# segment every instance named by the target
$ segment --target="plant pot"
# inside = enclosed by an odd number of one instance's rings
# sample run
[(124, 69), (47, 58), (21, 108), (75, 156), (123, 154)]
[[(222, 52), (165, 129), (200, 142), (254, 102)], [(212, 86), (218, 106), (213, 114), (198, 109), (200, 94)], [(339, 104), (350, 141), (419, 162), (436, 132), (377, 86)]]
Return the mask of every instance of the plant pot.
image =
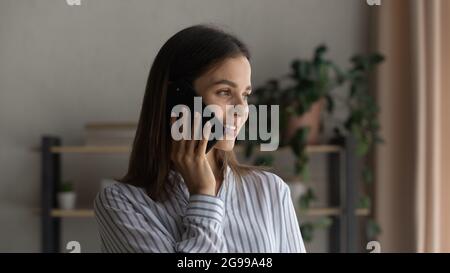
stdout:
[(57, 196), (58, 198), (58, 204), (60, 209), (70, 210), (75, 208), (76, 194), (75, 192), (59, 192)]
[(300, 116), (291, 116), (288, 121), (287, 126), (285, 133), (285, 139), (287, 143), (295, 134), (298, 129), (307, 127), (309, 128), (307, 136), (307, 144), (312, 145), (319, 143), (320, 127), (321, 117), (322, 110), (324, 106), (325, 100), (326, 99), (322, 98), (311, 105), (311, 107), (309, 111)]

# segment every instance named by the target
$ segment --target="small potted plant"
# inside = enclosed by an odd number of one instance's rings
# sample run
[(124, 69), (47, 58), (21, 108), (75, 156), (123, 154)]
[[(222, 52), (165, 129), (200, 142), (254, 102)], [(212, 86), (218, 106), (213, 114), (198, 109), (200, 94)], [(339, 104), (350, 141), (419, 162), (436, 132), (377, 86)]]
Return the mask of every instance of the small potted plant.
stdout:
[(324, 45), (320, 45), (315, 50), (312, 59), (295, 59), (291, 64), (291, 73), (286, 76), (293, 82), (287, 87), (281, 90), (282, 95), (280, 108), (285, 109), (281, 115), (282, 121), (285, 124), (282, 139), (288, 144), (296, 134), (299, 129), (307, 128), (306, 139), (307, 144), (318, 144), (319, 140), (321, 117), (322, 110), (326, 101), (327, 105), (327, 110), (332, 111), (333, 105), (333, 101), (330, 95), (331, 91), (342, 84), (344, 80), (344, 76), (336, 64), (330, 60), (324, 58), (328, 48)]
[(58, 204), (60, 209), (70, 210), (75, 208), (76, 194), (74, 190), (73, 182), (69, 180), (68, 180), (61, 182), (59, 189), (57, 197), (58, 199)]

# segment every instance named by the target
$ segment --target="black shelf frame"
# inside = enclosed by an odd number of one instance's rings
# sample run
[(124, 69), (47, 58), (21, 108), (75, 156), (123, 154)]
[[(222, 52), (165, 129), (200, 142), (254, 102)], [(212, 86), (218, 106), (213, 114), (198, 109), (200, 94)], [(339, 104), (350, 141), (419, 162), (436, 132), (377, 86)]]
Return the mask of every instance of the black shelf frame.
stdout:
[(332, 153), (328, 154), (328, 203), (332, 206), (338, 206), (342, 208), (342, 214), (338, 216), (333, 216), (333, 221), (329, 231), (329, 249), (331, 253), (356, 253), (358, 248), (357, 246), (358, 232), (358, 220), (355, 212), (357, 207), (356, 205), (358, 193), (358, 178), (356, 165), (357, 161), (355, 154), (356, 143), (354, 137), (338, 137), (331, 140), (330, 144), (341, 146), (344, 152), (336, 153)]
[(42, 253), (52, 253), (59, 252), (60, 246), (61, 222), (61, 218), (52, 217), (51, 213), (52, 209), (57, 207), (57, 187), (61, 177), (61, 167), (60, 154), (51, 152), (51, 148), (54, 147), (61, 146), (61, 141), (59, 137), (43, 136), (41, 143), (41, 173), (42, 177), (41, 198), (41, 231)]

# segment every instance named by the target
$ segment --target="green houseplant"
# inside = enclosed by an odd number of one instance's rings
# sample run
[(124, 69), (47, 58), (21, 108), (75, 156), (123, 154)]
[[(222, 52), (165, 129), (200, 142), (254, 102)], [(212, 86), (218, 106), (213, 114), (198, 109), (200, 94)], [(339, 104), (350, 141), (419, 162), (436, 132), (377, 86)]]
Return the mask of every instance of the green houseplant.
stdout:
[[(320, 128), (320, 116), (324, 100), (327, 104), (327, 110), (331, 112), (333, 109), (333, 102), (330, 92), (344, 82), (344, 76), (338, 67), (335, 63), (325, 58), (325, 54), (327, 51), (326, 45), (320, 45), (315, 50), (311, 59), (296, 59), (291, 62), (291, 72), (280, 79), (271, 79), (255, 90), (252, 103), (262, 105), (279, 105), (281, 110), (280, 115), (281, 142), (279, 147), (290, 146), (296, 156), (295, 171), (297, 175), (307, 176), (306, 164), (309, 160), (305, 150), (307, 144), (317, 144), (317, 139)], [(269, 155), (257, 158), (258, 163), (267, 164), (274, 160)], [(247, 156), (253, 152), (254, 141), (247, 144)]]
[[(354, 56), (351, 60), (352, 66), (346, 74), (346, 79), (349, 83), (350, 92), (347, 101), (347, 107), (349, 110), (349, 115), (344, 125), (347, 133), (353, 135), (356, 141), (357, 146), (356, 153), (361, 159), (362, 164), (361, 173), (361, 179), (363, 183), (363, 192), (369, 192), (373, 182), (373, 173), (370, 162), (370, 152), (374, 149), (376, 145), (382, 143), (383, 140), (379, 133), (380, 125), (377, 116), (378, 116), (379, 108), (374, 97), (370, 92), (369, 84), (372, 73), (376, 66), (384, 61), (384, 56), (378, 53)], [(368, 239), (373, 239), (382, 231), (374, 219), (369, 218), (366, 227), (366, 235)], [(369, 195), (363, 194), (359, 201), (358, 207), (370, 209), (372, 204), (371, 199)]]
[[(308, 157), (305, 149), (307, 144), (317, 144), (317, 138), (321, 124), (320, 115), (323, 101), (326, 101), (328, 111), (332, 113), (334, 104), (331, 95), (331, 91), (341, 85), (344, 81), (344, 75), (335, 63), (325, 58), (327, 47), (324, 45), (319, 45), (315, 50), (311, 60), (305, 59), (295, 59), (291, 64), (292, 72), (287, 76), (294, 82), (286, 88), (281, 90), (282, 95), (279, 108), (284, 109), (280, 114), (280, 118), (281, 128), (287, 128), (287, 130), (282, 130), (282, 142), (290, 146), (296, 156), (295, 169), (295, 173), (302, 176), (307, 180), (307, 167)], [(305, 120), (313, 120), (311, 122), (301, 122)], [(316, 115), (315, 119), (312, 115)]]

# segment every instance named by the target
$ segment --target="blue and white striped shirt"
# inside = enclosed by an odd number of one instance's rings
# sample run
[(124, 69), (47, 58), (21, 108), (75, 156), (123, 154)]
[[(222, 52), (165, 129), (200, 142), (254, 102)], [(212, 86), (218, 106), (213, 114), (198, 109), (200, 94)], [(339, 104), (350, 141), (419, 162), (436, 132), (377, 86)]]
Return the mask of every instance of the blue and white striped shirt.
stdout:
[(225, 177), (217, 196), (196, 194), (191, 196), (180, 174), (172, 171), (169, 176), (170, 183), (164, 188), (170, 198), (161, 202), (155, 202), (146, 194), (144, 189), (121, 183), (116, 183), (105, 188), (98, 193), (94, 203), (95, 217), (98, 224), (101, 241), (102, 252), (215, 252), (248, 253), (261, 252), (265, 253), (278, 252), (306, 252), (288, 186), (280, 177), (266, 171), (257, 171), (253, 174), (244, 176), (241, 183), (227, 165)]

